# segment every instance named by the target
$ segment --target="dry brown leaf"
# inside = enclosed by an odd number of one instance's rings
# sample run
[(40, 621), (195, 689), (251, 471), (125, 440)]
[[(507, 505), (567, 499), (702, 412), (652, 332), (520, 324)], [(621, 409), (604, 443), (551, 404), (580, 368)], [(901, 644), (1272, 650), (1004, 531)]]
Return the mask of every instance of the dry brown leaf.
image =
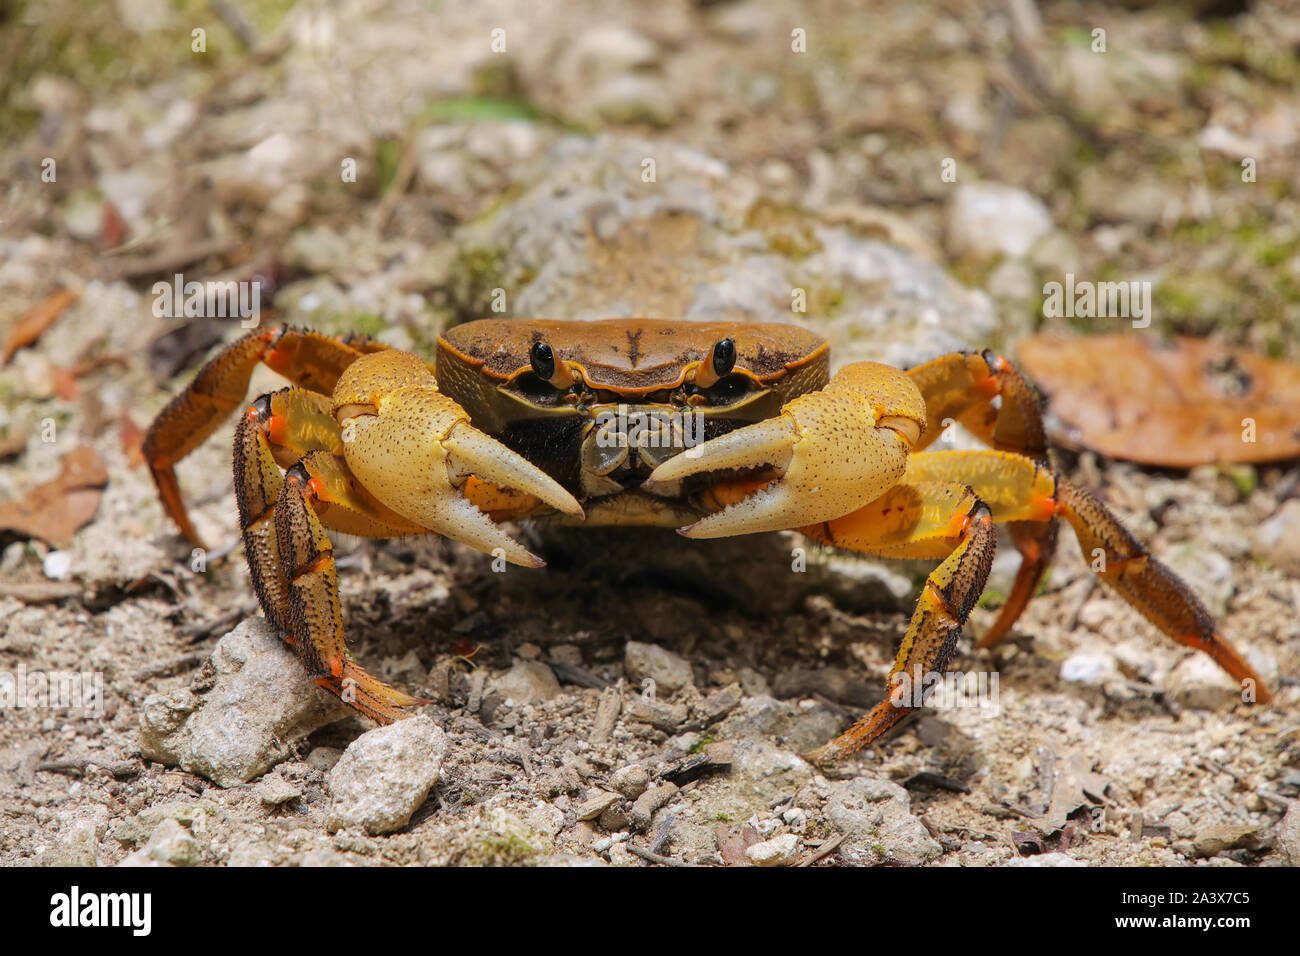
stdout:
[(1182, 338), (1167, 346), (1144, 336), (1116, 334), (1079, 337), (1039, 335), (1022, 342), (1017, 349), (1018, 365), (1048, 396), (1051, 413), (1064, 424), (1064, 433), (1052, 437), (1064, 445), (1085, 447), (1111, 457), (1165, 467), (1191, 467), (1203, 464), (1270, 461), (1300, 456), (1300, 365), (1264, 358), (1200, 339)]
[(759, 841), (757, 832), (751, 826), (729, 827), (717, 825), (714, 829), (719, 854), (726, 866), (749, 866), (753, 865), (744, 852)]
[(1068, 761), (1058, 761), (1061, 765), (1054, 777), (1048, 808), (1033, 823), (1043, 835), (1063, 829), (1070, 815), (1082, 807), (1096, 807), (1106, 804), (1104, 793), (1110, 782), (1106, 777), (1091, 770), (1089, 763), (1077, 755), (1072, 755)]
[(128, 230), (127, 224), (114, 204), (109, 201), (105, 201), (102, 208), (100, 238), (101, 249), (106, 251), (114, 249), (121, 245), (125, 238)]
[(30, 309), (19, 318), (6, 335), (0, 356), (0, 366), (7, 365), (18, 350), (37, 341), (42, 334), (53, 324), (64, 310), (79, 298), (79, 294), (67, 289), (60, 289)]
[(93, 448), (83, 445), (68, 453), (62, 460), (60, 475), (51, 481), (32, 489), (20, 500), (0, 503), (0, 529), (39, 539), (57, 548), (69, 544), (77, 530), (92, 520), (97, 510), (108, 475), (103, 463)]

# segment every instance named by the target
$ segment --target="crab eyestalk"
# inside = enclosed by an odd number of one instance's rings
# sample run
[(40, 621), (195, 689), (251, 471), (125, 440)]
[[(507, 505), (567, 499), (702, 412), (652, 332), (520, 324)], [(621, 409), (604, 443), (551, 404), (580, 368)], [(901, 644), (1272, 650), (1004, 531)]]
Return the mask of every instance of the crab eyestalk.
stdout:
[(716, 343), (705, 360), (698, 365), (694, 373), (693, 384), (702, 389), (711, 387), (723, 377), (731, 373), (735, 367), (737, 355), (734, 341), (730, 338), (723, 338)]

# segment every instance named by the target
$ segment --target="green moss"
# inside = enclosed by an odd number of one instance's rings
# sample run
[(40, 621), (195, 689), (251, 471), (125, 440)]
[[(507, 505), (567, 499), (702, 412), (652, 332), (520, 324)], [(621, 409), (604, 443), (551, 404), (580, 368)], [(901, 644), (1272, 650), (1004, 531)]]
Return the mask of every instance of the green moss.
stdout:
[(822, 245), (814, 233), (815, 219), (804, 211), (792, 206), (775, 204), (765, 200), (760, 200), (750, 207), (746, 215), (745, 227), (762, 232), (770, 250), (779, 255), (799, 262), (822, 250)]
[(465, 865), (491, 867), (520, 866), (530, 864), (539, 854), (539, 850), (519, 834), (511, 832), (492, 834), (467, 850), (460, 861)]
[(377, 170), (377, 184), (380, 194), (386, 193), (395, 180), (402, 153), (402, 144), (400, 140), (392, 139), (378, 139), (375, 144), (375, 158)]
[(451, 268), (447, 283), (447, 290), (456, 323), (468, 321), (493, 315), (492, 304), (495, 289), (507, 288), (506, 275), (506, 258), (504, 250), (492, 248), (476, 247), (459, 250)]
[(690, 753), (695, 754), (703, 753), (705, 749), (716, 741), (716, 735), (709, 734), (703, 737), (691, 748)]

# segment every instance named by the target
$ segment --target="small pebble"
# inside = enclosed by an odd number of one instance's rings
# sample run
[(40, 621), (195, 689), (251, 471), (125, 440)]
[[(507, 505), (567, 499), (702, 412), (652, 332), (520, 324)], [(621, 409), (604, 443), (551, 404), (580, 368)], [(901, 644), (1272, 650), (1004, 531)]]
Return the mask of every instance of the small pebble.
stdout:
[(793, 834), (786, 834), (769, 840), (755, 844), (746, 849), (745, 855), (755, 866), (770, 867), (790, 865), (798, 857), (799, 846), (798, 837)]

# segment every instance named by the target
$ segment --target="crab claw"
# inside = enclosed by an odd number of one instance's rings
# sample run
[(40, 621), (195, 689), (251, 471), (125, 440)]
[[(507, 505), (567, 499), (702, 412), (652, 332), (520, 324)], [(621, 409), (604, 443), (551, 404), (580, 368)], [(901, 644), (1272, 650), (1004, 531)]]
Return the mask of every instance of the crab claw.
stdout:
[(486, 553), (499, 554), (512, 563), (535, 568), (544, 565), (542, 559), (519, 544), (465, 496), (464, 487), (471, 475), (510, 490), (527, 494), (566, 514), (582, 516), (582, 508), (572, 495), (532, 463), (470, 424), (468, 415), (458, 403), (425, 384), (415, 384), (373, 397), (373, 404), (344, 406), (341, 421), (345, 456), (349, 466), (363, 485), (392, 510), (413, 522)]
[(705, 473), (754, 470), (775, 476), (767, 483), (752, 476), (722, 479), (711, 487), (712, 497), (727, 507), (679, 530), (686, 537), (707, 538), (802, 527), (844, 516), (877, 498), (902, 477), (910, 449), (925, 427), (924, 405), (918, 390), (902, 372), (876, 363), (858, 363), (845, 367), (823, 390), (801, 396), (784, 405), (781, 416), (734, 430), (671, 458), (655, 469), (645, 483), (651, 487)]

